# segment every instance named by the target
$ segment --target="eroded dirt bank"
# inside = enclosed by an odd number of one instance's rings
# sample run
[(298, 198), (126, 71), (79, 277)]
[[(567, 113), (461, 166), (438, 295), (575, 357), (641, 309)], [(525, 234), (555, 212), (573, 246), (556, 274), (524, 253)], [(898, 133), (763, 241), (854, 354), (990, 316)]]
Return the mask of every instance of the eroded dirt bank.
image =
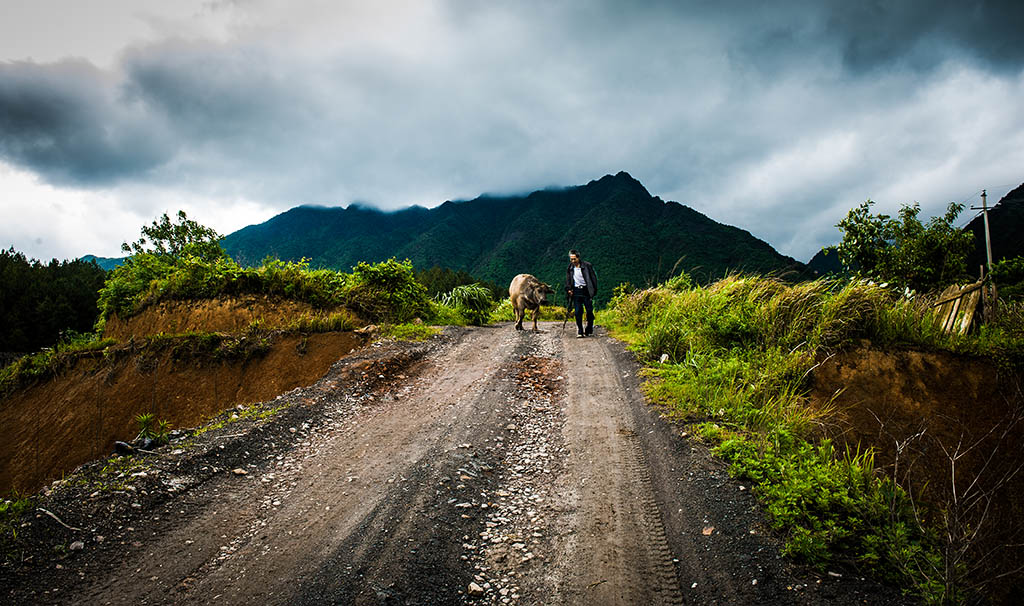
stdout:
[[(145, 461), (145, 470), (123, 474), (134, 487), (92, 492), (92, 486), (58, 488), (43, 504), (73, 531), (41, 513), (22, 532), (31, 538), (19, 564), (5, 567), (0, 592), (10, 602), (82, 604), (383, 604), (902, 604), (897, 595), (845, 571), (820, 576), (792, 566), (778, 556), (779, 541), (769, 533), (748, 488), (733, 480), (703, 447), (689, 442), (648, 408), (637, 390), (636, 364), (618, 343), (603, 336), (580, 340), (547, 322), (542, 333), (515, 332), (508, 326), (451, 330), (425, 345), (382, 344), (339, 361), (316, 385), (291, 391), (266, 406), (290, 405), (285, 412), (262, 421), (243, 421), (206, 434), (188, 449), (173, 443)], [(54, 558), (54, 545), (68, 547), (76, 548)]]
[(160, 333), (179, 334), (190, 332), (213, 332), (240, 333), (258, 320), (266, 329), (285, 326), (302, 316), (315, 317), (344, 312), (343, 308), (322, 310), (304, 302), (261, 295), (241, 295), (234, 297), (220, 297), (212, 299), (181, 301), (166, 301), (150, 306), (126, 320), (114, 316), (108, 319), (104, 328), (104, 337), (123, 341), (130, 338)]
[(0, 495), (14, 489), (30, 493), (83, 463), (110, 453), (115, 440), (132, 440), (137, 433), (136, 414), (151, 413), (175, 427), (193, 427), (220, 411), (237, 405), (259, 402), (320, 379), (334, 362), (365, 342), (361, 335), (347, 332), (277, 337), (267, 353), (247, 361), (179, 360), (170, 349), (154, 356), (144, 354), (83, 358), (61, 375), (38, 386), (23, 389), (0, 402)]
[(854, 448), (875, 450), (877, 468), (910, 488), (921, 517), (941, 526), (944, 516), (952, 522), (944, 533), (951, 551), (963, 550), (972, 569), (971, 582), (987, 582), (986, 593), (999, 603), (1016, 604), (1024, 601), (1024, 581), (1019, 571), (1024, 564), (1024, 501), (1020, 497), (1024, 487), (1024, 399), (1020, 377), (988, 360), (940, 352), (884, 351), (862, 348), (827, 358), (815, 370), (812, 398), (818, 407), (828, 401), (837, 410), (827, 434)]

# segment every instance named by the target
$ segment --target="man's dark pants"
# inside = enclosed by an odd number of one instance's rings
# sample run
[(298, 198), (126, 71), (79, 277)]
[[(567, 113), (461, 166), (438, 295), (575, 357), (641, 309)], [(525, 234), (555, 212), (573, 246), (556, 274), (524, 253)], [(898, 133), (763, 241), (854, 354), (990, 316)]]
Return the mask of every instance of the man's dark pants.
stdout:
[[(594, 320), (593, 305), (593, 301), (587, 292), (585, 288), (581, 289), (574, 289), (572, 299), (574, 308), (575, 318), (578, 330), (578, 334), (585, 334), (589, 335), (593, 333), (593, 324)], [(584, 307), (586, 311), (587, 324), (585, 331), (582, 323)]]

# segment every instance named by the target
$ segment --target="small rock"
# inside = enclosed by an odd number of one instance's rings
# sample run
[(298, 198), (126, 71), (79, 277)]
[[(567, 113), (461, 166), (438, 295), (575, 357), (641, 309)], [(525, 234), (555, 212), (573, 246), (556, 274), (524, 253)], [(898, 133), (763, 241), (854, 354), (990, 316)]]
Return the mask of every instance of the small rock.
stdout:
[(233, 475), (243, 476), (248, 474), (249, 473), (245, 470), (241, 468), (236, 468), (232, 470)]
[(471, 582), (468, 587), (468, 594), (471, 596), (482, 596), (485, 592), (483, 588), (475, 582)]
[(78, 551), (83, 550), (85, 546), (84, 542), (80, 541), (75, 541), (70, 544), (69, 549), (71, 551)]

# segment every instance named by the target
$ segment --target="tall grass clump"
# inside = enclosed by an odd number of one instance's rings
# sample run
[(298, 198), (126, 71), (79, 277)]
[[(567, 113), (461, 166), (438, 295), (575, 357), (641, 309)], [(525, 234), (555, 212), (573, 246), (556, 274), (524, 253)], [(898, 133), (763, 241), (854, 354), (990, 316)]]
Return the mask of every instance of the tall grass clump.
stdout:
[(479, 326), (487, 323), (495, 304), (492, 298), (490, 289), (479, 283), (456, 286), (450, 291), (441, 295), (437, 299), (440, 304), (453, 310), (464, 319), (466, 323)]
[(943, 334), (928, 307), (872, 283), (823, 280), (790, 285), (771, 277), (734, 274), (701, 289), (683, 281), (639, 291), (617, 291), (603, 320), (649, 364), (645, 389), (651, 400), (714, 445), (714, 451), (730, 463), (732, 474), (752, 481), (775, 527), (786, 533), (786, 553), (819, 567), (840, 559), (912, 588), (929, 602), (947, 599), (935, 592), (934, 582), (918, 573), (937, 557), (934, 537), (916, 521), (903, 489), (874, 469), (873, 453), (836, 447), (822, 435), (833, 411), (828, 403), (812, 407), (809, 400), (811, 372), (817, 363), (832, 352), (869, 343), (884, 346), (912, 345), (931, 349), (960, 347), (960, 340)]

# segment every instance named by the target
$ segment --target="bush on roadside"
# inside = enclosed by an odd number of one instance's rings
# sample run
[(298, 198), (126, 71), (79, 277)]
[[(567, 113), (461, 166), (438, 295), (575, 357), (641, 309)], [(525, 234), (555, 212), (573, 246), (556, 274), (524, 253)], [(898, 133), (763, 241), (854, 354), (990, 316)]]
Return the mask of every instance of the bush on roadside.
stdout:
[(400, 262), (393, 258), (386, 261), (374, 264), (361, 262), (353, 268), (352, 284), (344, 296), (345, 305), (363, 318), (374, 322), (385, 323), (403, 323), (417, 317), (423, 318), (428, 309), (428, 299), (425, 287), (416, 280), (411, 262), (407, 260)]

